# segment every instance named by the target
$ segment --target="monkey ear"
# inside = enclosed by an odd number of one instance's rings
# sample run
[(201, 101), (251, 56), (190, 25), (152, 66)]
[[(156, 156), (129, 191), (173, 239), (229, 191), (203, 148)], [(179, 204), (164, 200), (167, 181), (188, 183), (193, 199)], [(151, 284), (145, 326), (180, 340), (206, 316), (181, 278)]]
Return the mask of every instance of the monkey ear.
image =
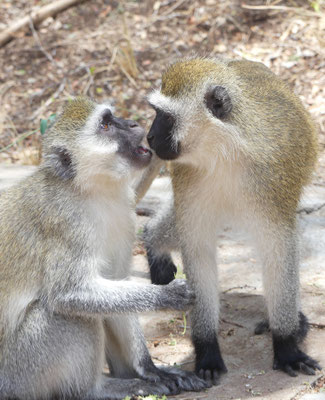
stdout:
[(52, 170), (56, 176), (64, 180), (72, 179), (75, 175), (75, 171), (72, 160), (71, 155), (67, 149), (62, 147), (52, 147), (50, 152), (44, 156), (44, 160), (46, 167)]
[(222, 86), (213, 85), (208, 88), (205, 97), (205, 102), (208, 109), (216, 118), (221, 119), (225, 118), (232, 110), (232, 103), (229, 95), (226, 89)]

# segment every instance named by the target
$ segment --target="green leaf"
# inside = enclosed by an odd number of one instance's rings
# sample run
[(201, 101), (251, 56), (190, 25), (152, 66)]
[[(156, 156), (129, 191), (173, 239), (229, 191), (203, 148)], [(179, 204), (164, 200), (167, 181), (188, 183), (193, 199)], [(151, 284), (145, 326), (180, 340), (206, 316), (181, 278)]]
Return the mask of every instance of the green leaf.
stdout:
[(54, 113), (50, 115), (48, 119), (48, 128), (50, 128), (54, 123), (56, 121), (57, 115), (58, 114)]
[(312, 9), (313, 8), (315, 12), (319, 12), (320, 10), (320, 4), (319, 0), (315, 0), (317, 1), (313, 1), (311, 4)]
[(42, 135), (44, 134), (47, 128), (48, 122), (48, 120), (46, 119), (41, 119), (40, 122), (40, 131)]

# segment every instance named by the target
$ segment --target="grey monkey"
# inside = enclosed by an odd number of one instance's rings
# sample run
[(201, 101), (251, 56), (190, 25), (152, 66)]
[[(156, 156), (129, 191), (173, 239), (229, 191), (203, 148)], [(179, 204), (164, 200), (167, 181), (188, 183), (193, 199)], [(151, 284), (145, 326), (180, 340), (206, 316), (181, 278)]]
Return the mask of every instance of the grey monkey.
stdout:
[[(2, 194), (0, 198), (0, 398), (34, 400), (57, 397), (61, 399), (120, 399), (132, 394), (174, 394), (182, 390), (201, 390), (207, 385), (192, 373), (175, 369), (158, 368), (153, 364), (135, 313), (148, 310), (171, 309), (184, 310), (193, 303), (194, 294), (185, 281), (179, 280), (165, 287), (128, 282), (134, 235), (134, 193), (129, 182), (135, 171), (149, 164), (151, 151), (140, 144), (144, 137), (144, 130), (135, 122), (116, 117), (108, 104), (97, 104), (85, 98), (78, 98), (68, 104), (54, 126), (46, 135), (43, 142), (43, 161), (34, 174)], [(111, 377), (102, 374), (105, 359), (109, 365)]]
[(196, 303), (191, 313), (192, 338), (196, 353), (196, 372), (201, 376), (216, 383), (220, 373), (226, 371), (217, 339), (219, 312), (219, 300), (216, 258), (216, 234), (226, 221), (246, 229), (258, 248), (263, 264), (263, 281), (270, 328), (272, 332), (274, 355), (273, 367), (295, 376), (299, 370), (312, 375), (320, 365), (300, 349), (299, 344), (307, 334), (308, 322), (301, 310), (299, 295), (299, 260), (298, 256), (296, 211), (303, 187), (309, 181), (317, 156), (317, 142), (315, 126), (298, 98), (290, 90), (285, 83), (262, 64), (245, 60), (195, 58), (181, 60), (170, 66), (163, 75), (161, 90), (153, 91), (148, 100), (157, 113), (147, 138), (151, 147), (162, 160), (171, 160), (171, 174), (174, 199), (147, 224), (144, 235), (152, 281), (157, 284), (167, 284), (173, 279), (176, 268), (170, 256), (170, 250), (181, 250), (185, 271), (196, 293)]

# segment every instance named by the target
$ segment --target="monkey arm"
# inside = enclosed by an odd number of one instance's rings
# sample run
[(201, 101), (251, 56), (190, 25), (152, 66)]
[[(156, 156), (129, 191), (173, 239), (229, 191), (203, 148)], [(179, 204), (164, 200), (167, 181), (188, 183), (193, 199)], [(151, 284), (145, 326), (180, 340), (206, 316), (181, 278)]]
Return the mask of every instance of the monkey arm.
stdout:
[(194, 301), (194, 293), (185, 280), (177, 280), (166, 286), (150, 285), (140, 284), (128, 281), (113, 281), (102, 278), (97, 278), (82, 286), (78, 287), (65, 293), (59, 290), (51, 294), (52, 299), (49, 304), (53, 304), (54, 311), (64, 314), (71, 315), (71, 314), (83, 316), (100, 315), (104, 316), (116, 313), (134, 313), (153, 310), (166, 309), (170, 308), (180, 310), (187, 309)]
[(159, 172), (161, 168), (165, 165), (165, 161), (164, 161), (160, 159), (154, 154), (151, 160), (149, 165), (144, 171), (141, 176), (137, 181), (135, 187), (136, 199), (136, 203), (138, 203), (144, 196), (148, 190), (151, 185), (152, 181), (155, 179)]

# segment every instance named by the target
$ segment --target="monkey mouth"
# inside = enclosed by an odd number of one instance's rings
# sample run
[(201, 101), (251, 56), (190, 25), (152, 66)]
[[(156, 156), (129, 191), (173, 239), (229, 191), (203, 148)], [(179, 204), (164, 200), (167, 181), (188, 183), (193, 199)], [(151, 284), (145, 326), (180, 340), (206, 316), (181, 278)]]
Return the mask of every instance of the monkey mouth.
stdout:
[(151, 157), (152, 153), (151, 150), (150, 150), (146, 147), (142, 146), (138, 146), (135, 151), (137, 154), (141, 155), (145, 155), (149, 156), (150, 155)]
[(132, 158), (135, 166), (139, 168), (143, 168), (147, 166), (150, 162), (151, 160), (152, 154), (151, 150), (146, 147), (142, 145), (139, 145), (134, 148), (133, 152), (133, 156)]

